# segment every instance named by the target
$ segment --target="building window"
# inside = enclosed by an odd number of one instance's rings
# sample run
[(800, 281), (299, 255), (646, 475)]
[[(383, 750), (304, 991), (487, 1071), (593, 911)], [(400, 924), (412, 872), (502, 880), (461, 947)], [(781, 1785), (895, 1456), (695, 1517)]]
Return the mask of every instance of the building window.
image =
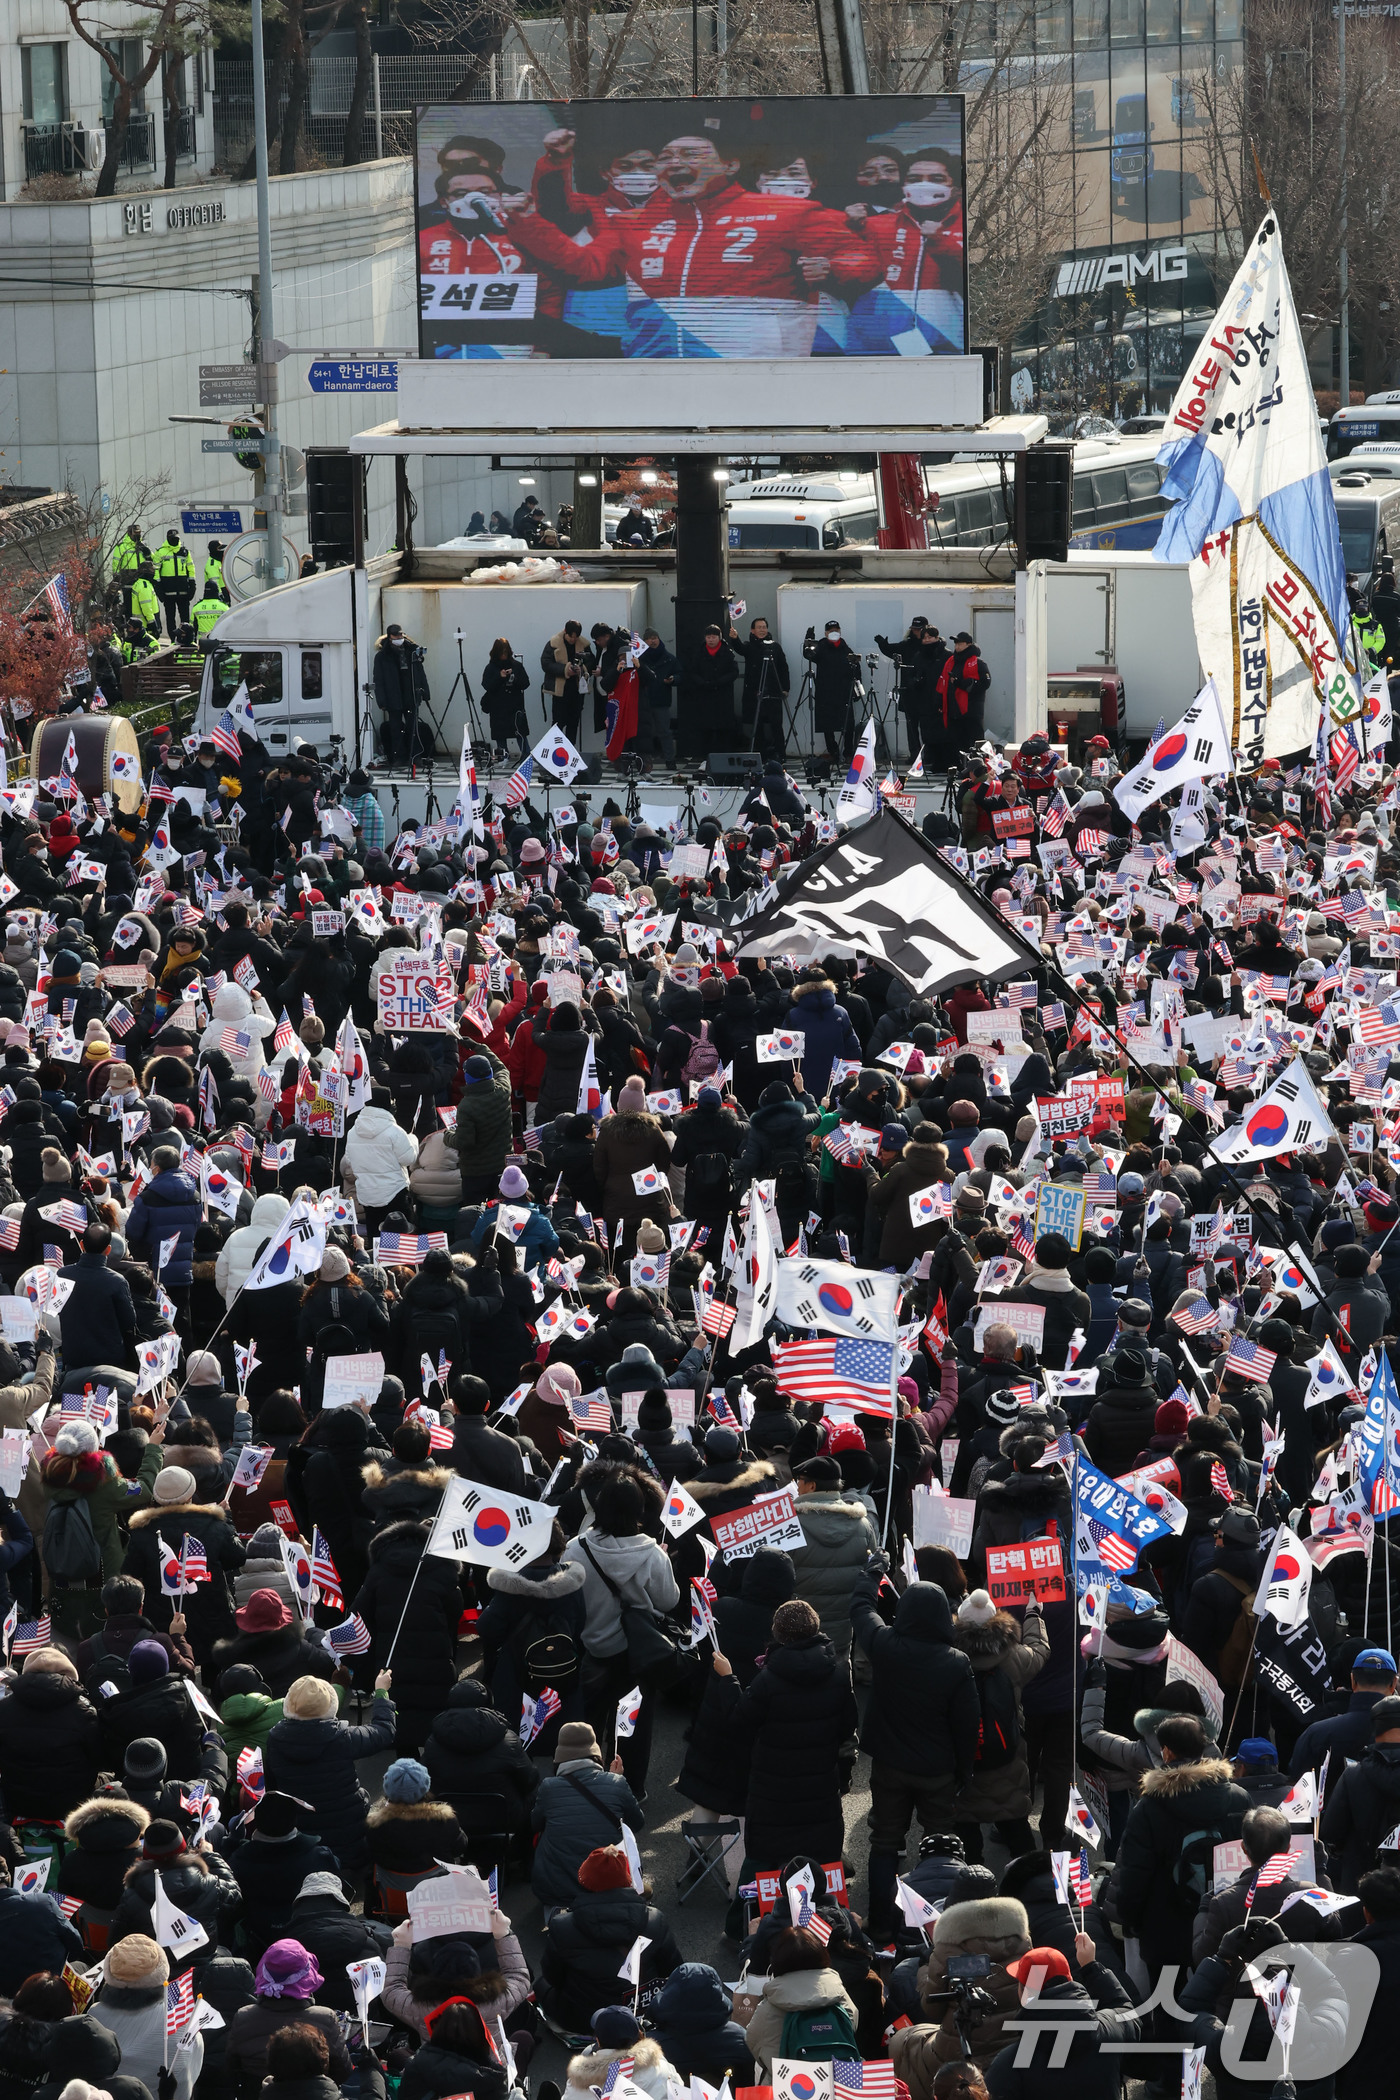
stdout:
[[(110, 50), (124, 79), (131, 80), (140, 72), (143, 63), (141, 40), (136, 38), (105, 39), (106, 48)], [(104, 123), (110, 125), (114, 118), (117, 94), (117, 83), (108, 67), (104, 64), (102, 71), (102, 107)], [(145, 109), (145, 89), (137, 89), (133, 94), (131, 107), (134, 114)]]
[(59, 124), (67, 117), (66, 45), (58, 42), (22, 46), (22, 76), (23, 112), (26, 120), (42, 124)]

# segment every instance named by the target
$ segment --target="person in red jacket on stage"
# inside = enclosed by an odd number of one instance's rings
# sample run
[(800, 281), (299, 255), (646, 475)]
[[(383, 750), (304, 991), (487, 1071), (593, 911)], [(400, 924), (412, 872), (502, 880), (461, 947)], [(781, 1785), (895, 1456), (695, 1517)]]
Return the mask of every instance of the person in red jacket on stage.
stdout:
[(676, 136), (663, 146), (655, 161), (656, 192), (640, 211), (595, 223), (594, 237), (582, 246), (535, 212), (511, 211), (511, 237), (526, 254), (571, 284), (598, 285), (626, 282), (628, 299), (621, 346), (626, 357), (805, 357), (811, 354), (818, 319), (817, 290), (854, 298), (880, 276), (877, 257), (844, 216), (808, 199), (749, 192), (738, 180), (740, 161), (721, 133)]
[(929, 151), (914, 153), (905, 164), (902, 207), (896, 212), (871, 213), (860, 203), (847, 207), (846, 217), (880, 258), (883, 282), (863, 295), (852, 309), (847, 340), (848, 355), (907, 355), (962, 354), (965, 332), (964, 299), (965, 239), (960, 187), (955, 168), (943, 154)]

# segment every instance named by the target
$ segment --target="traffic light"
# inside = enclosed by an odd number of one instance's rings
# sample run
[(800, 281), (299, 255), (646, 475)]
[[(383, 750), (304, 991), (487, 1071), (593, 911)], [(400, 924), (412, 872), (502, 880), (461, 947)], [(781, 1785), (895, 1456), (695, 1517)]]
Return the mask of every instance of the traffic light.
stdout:
[(1039, 444), (1015, 456), (1014, 485), (1014, 525), (1019, 564), (1023, 566), (1033, 560), (1066, 561), (1073, 524), (1073, 446)]

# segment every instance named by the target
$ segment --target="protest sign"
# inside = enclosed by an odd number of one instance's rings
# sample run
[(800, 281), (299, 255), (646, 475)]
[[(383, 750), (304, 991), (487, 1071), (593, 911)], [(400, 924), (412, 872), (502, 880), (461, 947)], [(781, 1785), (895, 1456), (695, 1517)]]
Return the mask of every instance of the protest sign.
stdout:
[(1062, 1234), (1069, 1242), (1072, 1250), (1077, 1251), (1081, 1243), (1087, 1200), (1085, 1190), (1070, 1184), (1046, 1182), (1038, 1192), (1033, 1235), (1036, 1240), (1046, 1233)]
[(0, 1296), (0, 1332), (6, 1342), (19, 1341), (33, 1342), (36, 1338), (39, 1313), (37, 1305), (25, 1296)]
[(1029, 1343), (1039, 1351), (1043, 1343), (1047, 1307), (1037, 1304), (1010, 1302), (1000, 1298), (977, 1305), (973, 1344), (980, 1349), (987, 1328), (994, 1325), (1008, 1325), (1016, 1332), (1019, 1344)]
[(326, 1360), (323, 1405), (324, 1410), (363, 1403), (371, 1405), (378, 1397), (384, 1378), (384, 1358), (378, 1351), (359, 1354), (330, 1357)]
[[(1221, 1842), (1214, 1847), (1212, 1869), (1212, 1894), (1232, 1885), (1242, 1873), (1253, 1870), (1242, 1841)], [(1317, 1877), (1314, 1839), (1311, 1834), (1295, 1832), (1288, 1839), (1288, 1851), (1298, 1856), (1289, 1871), (1291, 1879), (1313, 1885)]]
[(966, 1016), (968, 1047), (980, 1044), (1000, 1044), (1019, 1043), (1023, 1041), (1020, 1010), (995, 1009), (987, 1012), (970, 1013)]
[(437, 1937), (465, 1934), (491, 1934), (492, 1916), (489, 1891), (474, 1871), (455, 1871), (420, 1882), (408, 1891), (408, 1905), (415, 1944)]
[(343, 911), (329, 909), (313, 909), (312, 916), (313, 933), (318, 938), (334, 936), (343, 933), (345, 921)]
[(1054, 1139), (1074, 1136), (1088, 1131), (1093, 1120), (1094, 1106), (1087, 1094), (1062, 1094), (1049, 1097), (1037, 1097), (1037, 1108), (1043, 1137)]
[(970, 1552), (976, 1508), (975, 1499), (965, 1499), (933, 1494), (931, 1489), (916, 1486), (913, 1492), (913, 1541), (916, 1549), (922, 1546), (939, 1546), (949, 1548), (959, 1560), (965, 1560)]
[(807, 1543), (796, 1513), (796, 1490), (791, 1487), (709, 1520), (717, 1544), (728, 1560), (748, 1558), (762, 1545), (792, 1550)]
[(1034, 1594), (1043, 1603), (1066, 1602), (1066, 1589), (1061, 1548), (1059, 1540), (1044, 1538), (1013, 1545), (987, 1548), (987, 1589), (993, 1603), (1002, 1608), (1023, 1604)]
[(1196, 1687), (1217, 1729), (1224, 1723), (1224, 1701), (1222, 1689), (1213, 1675), (1192, 1651), (1173, 1635), (1167, 1635), (1167, 1680), (1184, 1679)]
[[(665, 1396), (674, 1429), (689, 1428), (695, 1423), (695, 1392), (667, 1388)], [(621, 1395), (622, 1426), (625, 1432), (635, 1430), (640, 1406), (645, 1396), (643, 1388), (635, 1388)]]
[(453, 980), (450, 968), (412, 950), (395, 950), (380, 956), (374, 968), (379, 1022), (386, 1034), (452, 1031)]

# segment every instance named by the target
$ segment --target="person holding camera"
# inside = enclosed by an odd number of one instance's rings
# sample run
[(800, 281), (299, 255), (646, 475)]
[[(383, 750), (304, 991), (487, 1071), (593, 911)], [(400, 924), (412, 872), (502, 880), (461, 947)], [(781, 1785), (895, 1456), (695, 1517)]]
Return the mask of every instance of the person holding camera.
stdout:
[(741, 643), (735, 630), (731, 627), (730, 642), (744, 661), (744, 680), (741, 705), (743, 720), (753, 723), (752, 744), (766, 758), (784, 758), (783, 705), (790, 689), (790, 674), (785, 654), (777, 638), (771, 634), (767, 620), (760, 615), (751, 621), (749, 638)]
[(933, 688), (947, 658), (948, 651), (937, 628), (932, 626), (923, 615), (912, 617), (906, 635), (896, 642), (877, 634), (874, 638), (879, 652), (896, 665), (897, 709), (905, 718), (905, 735), (911, 764), (920, 747), (919, 717), (925, 702), (925, 692)]
[(518, 739), (522, 758), (528, 746), (525, 694), (531, 682), (525, 665), (515, 656), (509, 638), (501, 637), (494, 641), (481, 680), (483, 705), (489, 720), (496, 758), (500, 761), (509, 755), (509, 740), (513, 736)]
[(816, 641), (814, 626), (807, 630), (802, 656), (814, 667), (814, 727), (823, 737), (829, 758), (838, 756), (838, 734), (840, 738), (840, 756), (849, 763), (855, 743), (854, 696), (861, 673), (861, 658), (843, 637), (839, 618), (826, 621), (822, 641)]
[(404, 767), (413, 763), (415, 757), (427, 749), (418, 720), (418, 708), (427, 704), (430, 696), (424, 662), (426, 651), (406, 637), (400, 623), (391, 622), (377, 644), (373, 668), (375, 696), (383, 715), (382, 730), (385, 763)]

